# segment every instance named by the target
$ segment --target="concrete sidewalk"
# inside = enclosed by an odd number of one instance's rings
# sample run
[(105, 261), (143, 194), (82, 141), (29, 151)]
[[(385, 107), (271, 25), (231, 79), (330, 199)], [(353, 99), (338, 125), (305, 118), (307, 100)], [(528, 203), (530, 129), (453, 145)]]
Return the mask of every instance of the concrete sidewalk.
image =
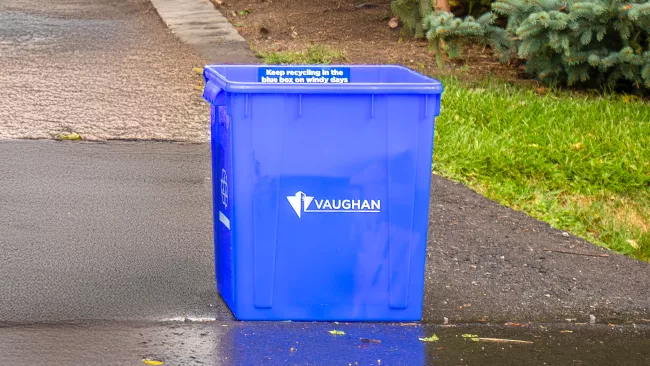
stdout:
[(217, 11), (210, 0), (150, 0), (154, 7), (168, 27), (180, 40), (189, 45), (209, 64), (258, 63), (258, 60), (246, 41), (219, 11)]

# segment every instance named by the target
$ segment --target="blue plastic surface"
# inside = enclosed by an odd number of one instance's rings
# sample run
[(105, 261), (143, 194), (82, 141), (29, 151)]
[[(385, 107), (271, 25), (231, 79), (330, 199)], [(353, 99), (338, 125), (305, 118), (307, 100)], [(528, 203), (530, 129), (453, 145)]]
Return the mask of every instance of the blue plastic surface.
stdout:
[[(439, 82), (400, 66), (307, 66), (275, 67), (252, 65), (206, 65), (204, 98), (211, 103), (216, 273), (219, 292), (237, 319), (244, 320), (376, 321), (415, 321), (421, 319), (434, 122), (439, 112), (442, 87)], [(262, 77), (275, 77), (276, 72), (268, 69), (285, 71), (285, 83), (262, 81)], [(319, 73), (312, 83), (296, 82)]]

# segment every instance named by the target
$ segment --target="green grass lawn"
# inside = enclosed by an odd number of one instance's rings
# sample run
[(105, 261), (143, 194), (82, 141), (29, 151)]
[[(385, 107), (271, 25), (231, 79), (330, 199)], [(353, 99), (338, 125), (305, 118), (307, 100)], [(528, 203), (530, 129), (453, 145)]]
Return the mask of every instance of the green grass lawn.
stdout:
[(650, 105), (635, 98), (621, 95), (593, 96), (566, 92), (553, 92), (537, 95), (534, 90), (499, 82), (461, 83), (452, 78), (442, 80), (445, 87), (442, 112), (436, 126), (434, 170), (445, 177), (462, 182), (483, 195), (597, 244), (642, 260), (650, 260)]

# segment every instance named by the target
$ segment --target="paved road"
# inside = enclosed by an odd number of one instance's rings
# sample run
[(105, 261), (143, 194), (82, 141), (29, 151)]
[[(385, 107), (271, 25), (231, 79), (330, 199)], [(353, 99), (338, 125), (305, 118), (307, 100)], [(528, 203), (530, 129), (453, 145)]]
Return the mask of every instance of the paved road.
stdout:
[(77, 132), (87, 139), (157, 139), (200, 142), (208, 139), (208, 108), (201, 98), (201, 76), (192, 68), (203, 66), (203, 60), (196, 55), (190, 47), (183, 44), (168, 30), (148, 0), (1, 0), (0, 5), (0, 126), (0, 138), (50, 138), (59, 133)]
[(230, 319), (230, 314), (216, 294), (213, 264), (210, 163), (208, 146), (166, 143), (98, 143), (12, 141), (0, 143), (0, 233), (0, 321), (22, 322), (91, 319), (143, 319), (158, 320), (181, 317)]

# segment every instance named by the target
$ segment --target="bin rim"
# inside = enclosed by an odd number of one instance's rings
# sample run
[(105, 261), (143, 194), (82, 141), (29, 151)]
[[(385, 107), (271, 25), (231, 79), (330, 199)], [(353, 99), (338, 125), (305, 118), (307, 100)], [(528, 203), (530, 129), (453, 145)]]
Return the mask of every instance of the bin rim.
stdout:
[[(442, 82), (401, 65), (320, 65), (273, 65), (251, 64), (212, 64), (205, 66), (203, 74), (206, 83), (214, 83), (218, 88), (227, 92), (236, 93), (279, 93), (302, 94), (419, 94), (438, 95), (443, 92)], [(241, 82), (229, 80), (215, 69), (220, 67), (231, 68), (258, 68), (262, 67), (275, 68), (297, 68), (301, 67), (324, 68), (344, 67), (349, 68), (374, 68), (397, 69), (406, 71), (421, 78), (425, 82), (411, 83), (392, 83), (382, 82), (364, 83), (354, 82), (342, 84), (296, 84), (249, 82)]]

